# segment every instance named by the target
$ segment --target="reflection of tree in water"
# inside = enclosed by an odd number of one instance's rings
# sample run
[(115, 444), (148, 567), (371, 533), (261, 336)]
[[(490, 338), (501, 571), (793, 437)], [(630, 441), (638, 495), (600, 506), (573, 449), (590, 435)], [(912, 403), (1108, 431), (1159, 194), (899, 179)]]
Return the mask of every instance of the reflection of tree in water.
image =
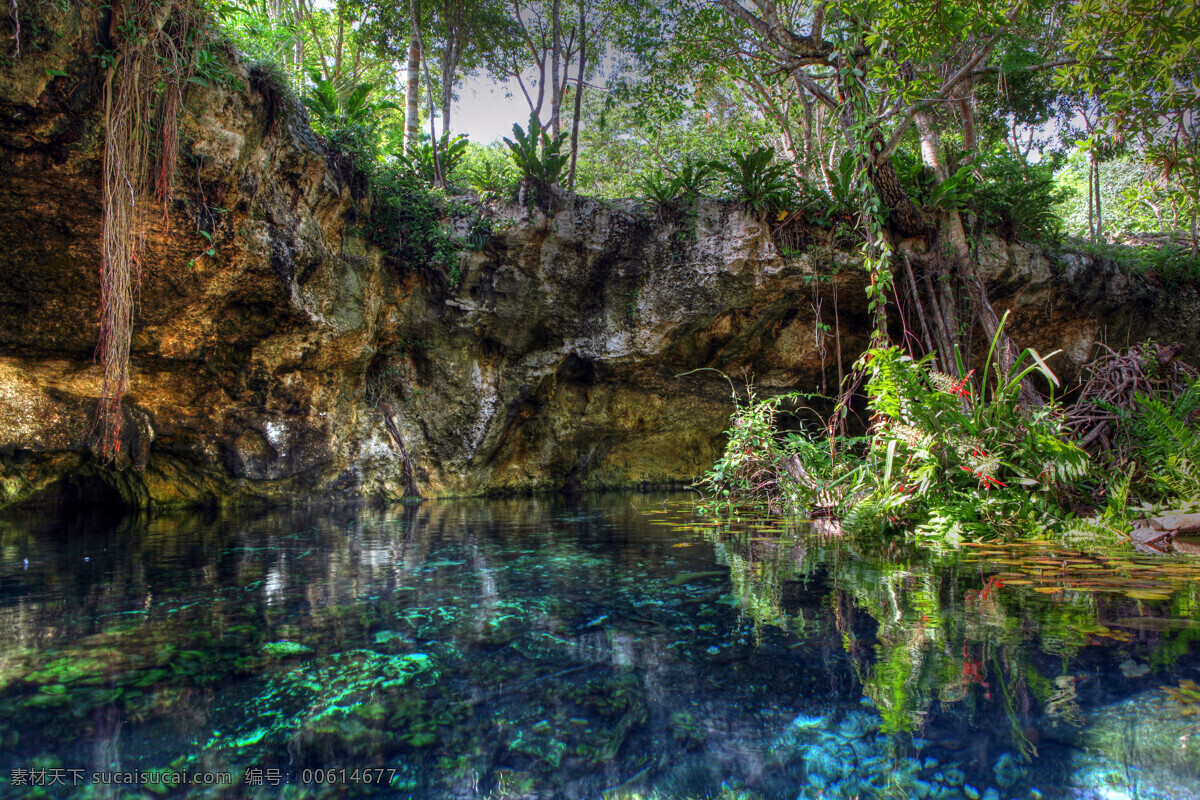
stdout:
[[(935, 727), (963, 717), (980, 725), (994, 717), (1002, 718), (1012, 746), (1026, 758), (1036, 755), (1041, 724), (1081, 725), (1080, 699), (1075, 686), (1086, 672), (1096, 687), (1089, 698), (1093, 703), (1111, 701), (1122, 683), (1095, 677), (1116, 672), (1117, 664), (1134, 656), (1166, 670), (1186, 653), (1200, 625), (1144, 632), (1133, 642), (1123, 624), (1162, 614), (1184, 619), (1197, 616), (1196, 566), (1189, 567), (1193, 582), (1176, 589), (1168, 609), (1152, 608), (1118, 595), (1079, 591), (1052, 594), (1017, 572), (1004, 579), (952, 549), (936, 553), (905, 544), (823, 540), (799, 534), (797, 541), (784, 536), (775, 547), (762, 546), (763, 531), (709, 528), (707, 537), (720, 545), (745, 612), (764, 625), (792, 624), (801, 636), (814, 622), (783, 607), (787, 584), (824, 585), (825, 622), (836, 630), (867, 694), (883, 717), (883, 731), (929, 735)], [(876, 627), (865, 642), (857, 614), (866, 614)], [(1115, 646), (1083, 652), (1086, 646), (1103, 642)], [(1119, 550), (1112, 563), (1126, 564)]]

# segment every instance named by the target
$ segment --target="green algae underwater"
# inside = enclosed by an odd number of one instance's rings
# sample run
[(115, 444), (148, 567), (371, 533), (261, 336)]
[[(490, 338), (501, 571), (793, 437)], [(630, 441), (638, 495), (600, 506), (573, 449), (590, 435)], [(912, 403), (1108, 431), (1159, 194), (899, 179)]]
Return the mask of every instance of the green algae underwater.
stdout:
[(1142, 556), (1119, 544), (1027, 542), (932, 549), (894, 540), (819, 536), (804, 522), (704, 519), (681, 494), (604, 494), (579, 498), (442, 501), (412, 506), (116, 516), (11, 512), (0, 519), (0, 798), (598, 798), (631, 800), (848, 798), (1156, 798), (1174, 800), (1200, 795), (1200, 560)]

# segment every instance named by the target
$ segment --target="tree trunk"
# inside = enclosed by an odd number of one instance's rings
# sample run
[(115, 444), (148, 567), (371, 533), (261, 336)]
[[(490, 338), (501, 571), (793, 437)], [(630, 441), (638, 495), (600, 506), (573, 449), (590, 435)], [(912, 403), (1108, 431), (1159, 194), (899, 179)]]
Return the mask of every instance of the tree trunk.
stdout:
[(586, 50), (587, 44), (584, 0), (579, 0), (580, 49), (579, 56), (579, 69), (577, 75), (570, 140), (570, 158), (567, 187), (573, 191), (575, 184), (576, 167), (578, 151), (578, 137), (580, 124), (586, 62)]
[(1088, 158), (1087, 163), (1087, 240), (1096, 241), (1096, 209), (1092, 206), (1092, 202), (1096, 197), (1096, 192), (1092, 192), (1092, 182), (1096, 175), (1096, 163), (1092, 158)]
[(973, 157), (977, 149), (977, 137), (975, 119), (975, 111), (971, 99), (971, 89), (963, 89), (955, 92), (958, 99), (958, 109), (963, 131), (964, 149), (968, 155), (967, 161)]
[[(950, 210), (940, 232), (948, 238), (952, 248), (955, 266), (975, 312), (989, 341), (999, 338), (997, 350), (1001, 380), (1006, 380), (1013, 368), (1018, 354), (1015, 345), (1007, 334), (1001, 330), (1000, 322), (990, 301), (983, 280), (979, 277), (960, 215), (957, 210)], [(933, 170), (940, 185), (949, 177), (949, 169), (941, 160), (940, 138), (928, 112), (919, 112), (914, 117), (920, 138), (922, 154), (926, 165)], [(1021, 382), (1019, 403), (1023, 409), (1039, 406), (1043, 403), (1027, 378)], [(941, 353), (942, 363), (948, 365), (954, 363), (953, 352)], [(960, 338), (959, 331), (951, 331), (954, 340)]]
[(561, 19), (560, 6), (561, 0), (553, 0), (551, 12), (552, 16), (552, 41), (550, 79), (551, 92), (550, 96), (551, 106), (550, 129), (552, 136), (558, 136), (560, 132), (561, 122), (560, 116), (561, 96), (559, 89), (559, 71), (561, 56)]
[(430, 142), (434, 173), (434, 186), (440, 188), (445, 186), (446, 178), (443, 171), (439, 154), (439, 144), (435, 132), (435, 125), (433, 101), (433, 88), (427, 62), (425, 62), (425, 76), (429, 123)]
[(417, 0), (410, 0), (411, 25), (407, 64), (406, 106), (404, 138), (404, 144), (406, 148), (415, 146), (418, 139), (419, 113), (420, 69), (422, 54), (422, 44), (419, 23), (419, 10)]
[(450, 128), (450, 122), (453, 91), (453, 74), (456, 68), (456, 65), (447, 70), (448, 59), (443, 65), (442, 74), (441, 108), (442, 124), (442, 137), (448, 136)]
[(468, 34), (468, 26), (466, 20), (465, 0), (444, 0), (442, 8), (442, 14), (446, 31), (445, 36), (441, 72), (441, 100), (442, 136), (448, 136), (450, 130), (451, 108), (458, 66), (461, 61), (466, 38)]
[[(889, 223), (906, 236), (923, 236), (928, 230), (928, 225), (922, 212), (911, 200), (902, 186), (891, 162), (887, 160), (880, 165), (873, 165), (869, 171), (871, 182), (885, 206), (890, 210)], [(883, 144), (882, 136), (877, 134), (875, 140), (881, 148)]]

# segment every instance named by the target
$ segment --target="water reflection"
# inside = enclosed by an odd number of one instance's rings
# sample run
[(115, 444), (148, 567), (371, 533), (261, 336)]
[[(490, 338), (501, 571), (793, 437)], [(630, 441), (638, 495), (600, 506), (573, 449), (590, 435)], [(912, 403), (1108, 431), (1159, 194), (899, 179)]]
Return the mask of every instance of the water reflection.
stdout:
[[(641, 797), (1164, 797), (1200, 797), (1200, 692), (1191, 700), (1200, 661), (1197, 567), (1179, 559), (1150, 561), (1119, 550), (1086, 557), (1052, 543), (933, 552), (891, 543), (823, 539), (778, 523), (698, 524), (677, 496), (607, 495), (576, 501), (526, 499), (427, 503), (417, 506), (114, 517), (8, 515), (0, 524), (0, 788), (8, 796), (342, 796), (542, 798)], [(177, 787), (141, 780), (132, 788), (90, 783), (92, 775), (155, 771), (229, 776), (229, 784)], [(29, 776), (38, 768), (85, 776), (73, 785), (33, 786)]]

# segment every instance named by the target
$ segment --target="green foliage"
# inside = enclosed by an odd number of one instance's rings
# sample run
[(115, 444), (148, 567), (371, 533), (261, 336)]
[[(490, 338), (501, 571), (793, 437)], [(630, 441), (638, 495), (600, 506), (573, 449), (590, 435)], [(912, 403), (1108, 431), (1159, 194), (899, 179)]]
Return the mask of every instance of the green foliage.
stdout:
[(535, 114), (530, 114), (527, 132), (518, 124), (514, 124), (512, 128), (515, 140), (505, 137), (504, 142), (510, 151), (513, 162), (521, 172), (523, 180), (537, 190), (544, 193), (550, 187), (558, 184), (563, 172), (569, 161), (569, 154), (563, 152), (563, 147), (566, 141), (566, 134), (561, 134), (553, 138), (541, 129), (540, 124)]
[(351, 87), (338, 85), (335, 81), (324, 79), (318, 72), (314, 71), (309, 74), (314, 87), (304, 98), (304, 103), (311, 113), (314, 124), (321, 128), (331, 129), (349, 126), (360, 126), (373, 128), (380, 112), (398, 107), (392, 101), (370, 102), (369, 98), (375, 86), (370, 83), (360, 83)]
[(446, 210), (444, 194), (431, 188), (420, 178), (408, 171), (391, 165), (379, 166), (370, 177), (372, 197), (371, 210), (366, 227), (367, 236), (384, 251), (389, 261), (399, 269), (410, 270), (425, 266), (438, 266), (449, 270), (452, 284), (457, 282), (457, 247), (445, 222)]
[(852, 213), (858, 208), (859, 194), (859, 170), (855, 153), (847, 152), (840, 158), (837, 169), (829, 175), (830, 198), (838, 211), (845, 213)]
[(653, 173), (639, 177), (639, 184), (645, 198), (656, 205), (661, 211), (673, 205), (679, 199), (680, 193), (679, 188), (674, 179), (663, 171), (659, 170)]
[[(1175, 173), (1168, 173), (1162, 165), (1153, 162), (1151, 153), (1144, 151), (1115, 152), (1109, 157), (1101, 159), (1097, 165), (1104, 229), (1110, 237), (1126, 234), (1160, 234), (1162, 238), (1184, 239), (1182, 236), (1169, 237), (1170, 233), (1186, 228), (1193, 201)], [(1088, 217), (1089, 153), (1078, 148), (1061, 162), (1055, 178), (1061, 190), (1061, 200), (1056, 209), (1069, 233), (1079, 236), (1088, 234)]]
[(1003, 237), (1037, 241), (1057, 241), (1062, 237), (1063, 223), (1056, 210), (1065, 199), (1066, 192), (1057, 185), (1055, 175), (1061, 159), (1051, 154), (1036, 164), (1031, 164), (1003, 149), (997, 149), (985, 158), (978, 170), (978, 178), (973, 199), (967, 207), (976, 214), (979, 225)]
[(852, 495), (865, 476), (862, 466), (854, 464), (846, 454), (861, 447), (863, 440), (850, 440), (833, 447), (803, 431), (782, 431), (775, 422), (781, 406), (802, 397), (796, 392), (759, 400), (751, 387), (747, 387), (745, 400), (733, 392), (734, 411), (726, 434), (728, 438), (724, 453), (696, 485), (705, 495), (704, 510), (710, 513), (726, 513), (739, 509), (794, 516), (818, 507), (831, 508), (839, 506), (841, 498)]
[(397, 108), (391, 101), (371, 102), (370, 97), (374, 87), (369, 83), (362, 83), (352, 86), (340, 86), (314, 71), (309, 75), (314, 87), (304, 96), (304, 104), (309, 109), (311, 122), (315, 130), (323, 135), (333, 150), (349, 155), (355, 167), (368, 175), (372, 173), (379, 156), (381, 113)]
[(692, 203), (701, 196), (715, 167), (710, 163), (685, 163), (673, 177), (661, 169), (639, 178), (639, 183), (645, 197), (656, 205), (660, 211)]
[(1140, 395), (1136, 398), (1137, 409), (1129, 422), (1134, 439), (1136, 458), (1151, 500), (1157, 503), (1195, 505), (1200, 502), (1200, 423), (1200, 381), (1194, 381), (1183, 394), (1171, 401), (1158, 397)]
[(1024, 350), (1009, 376), (998, 376), (989, 388), (986, 369), (978, 392), (961, 369), (958, 378), (928, 370), (928, 361), (915, 362), (896, 347), (870, 350), (867, 390), (875, 420), (870, 458), (879, 479), (846, 524), (878, 529), (903, 522), (914, 526), (919, 533), (940, 537), (985, 538), (1004, 533), (1026, 533), (1062, 518), (1061, 505), (1072, 496), (1072, 488), (1088, 475), (1088, 458), (1084, 452), (1066, 440), (1061, 411), (1054, 402), (1023, 413), (1018, 404), (1020, 379), (1036, 371), (1053, 385), (1057, 381), (1036, 351)]
[(775, 150), (769, 147), (761, 147), (751, 152), (731, 151), (730, 156), (732, 163), (710, 162), (711, 169), (725, 178), (727, 190), (755, 213), (770, 213), (785, 209), (791, 201), (794, 184), (789, 164), (782, 162), (773, 163)]
[(914, 201), (933, 207), (974, 214), (976, 234), (988, 231), (1006, 239), (1047, 242), (1061, 239), (1063, 224), (1058, 211), (1070, 193), (1055, 177), (1062, 159), (1056, 154), (1049, 154), (1036, 164), (1031, 164), (1001, 145), (961, 168), (939, 185), (931, 172), (919, 159), (898, 151), (894, 160), (902, 182)]
[(493, 162), (484, 162), (479, 165), (468, 169), (465, 173), (473, 189), (479, 193), (482, 198), (493, 200), (497, 199), (509, 193), (518, 180), (510, 170), (501, 165), (497, 165)]
[(1142, 276), (1154, 283), (1169, 288), (1200, 284), (1200, 257), (1193, 256), (1189, 248), (1173, 244), (1132, 246), (1090, 242), (1073, 238), (1070, 242), (1071, 249), (1097, 257), (1110, 259), (1122, 270), (1130, 274)]
[[(1192, 0), (1112, 0), (1085, 0), (1073, 5), (1061, 49), (1073, 60), (1058, 71), (1059, 87), (1094, 98), (1093, 109), (1098, 119), (1079, 136), (1079, 147), (1092, 153), (1127, 148), (1135, 150), (1141, 163), (1154, 169), (1151, 178), (1139, 182), (1137, 193), (1150, 200), (1161, 231), (1165, 208), (1170, 207), (1173, 227), (1190, 227), (1192, 243), (1196, 245), (1196, 217), (1200, 212), (1200, 143), (1193, 131), (1198, 106), (1194, 79), (1200, 72), (1200, 10)], [(1179, 226), (1179, 216), (1188, 222)]]
[[(420, 179), (430, 184), (434, 183), (436, 178), (435, 161), (435, 147), (427, 134), (422, 134), (417, 142), (409, 145), (405, 153), (399, 159), (402, 165)], [(452, 138), (448, 133), (441, 136), (436, 146), (437, 166), (440, 170), (442, 176), (451, 176), (458, 168), (465, 156), (469, 145), (468, 137), (461, 135)]]
[(595, 92), (585, 95), (575, 187), (579, 190), (602, 198), (625, 198), (642, 195), (641, 177), (659, 171), (678, 176), (686, 165), (727, 158), (729, 150), (749, 151), (773, 135), (770, 124), (753, 116), (750, 110), (740, 105), (714, 102), (707, 108), (689, 108), (668, 112), (660, 97), (648, 98), (634, 97), (634, 87), (623, 87), (621, 91), (604, 98)]
[(1018, 403), (1020, 380), (1035, 372), (1055, 386), (1055, 377), (1035, 350), (1023, 351), (1010, 374), (992, 376), (986, 367), (977, 388), (971, 384), (972, 373), (959, 368), (958, 377), (930, 370), (928, 358), (917, 362), (895, 347), (876, 347), (864, 356), (867, 378), (866, 391), (873, 420), (869, 442), (833, 438), (819, 442), (802, 434), (780, 432), (775, 423), (776, 408), (789, 396), (739, 404), (734, 413), (726, 451), (700, 486), (717, 505), (750, 505), (777, 513), (800, 514), (819, 508), (842, 516), (845, 529), (862, 531), (905, 530), (936, 538), (983, 538), (1039, 532), (1066, 519), (1063, 505), (1078, 497), (1089, 474), (1089, 456), (1067, 440), (1061, 410), (1053, 400), (1041, 408), (1022, 411)]

